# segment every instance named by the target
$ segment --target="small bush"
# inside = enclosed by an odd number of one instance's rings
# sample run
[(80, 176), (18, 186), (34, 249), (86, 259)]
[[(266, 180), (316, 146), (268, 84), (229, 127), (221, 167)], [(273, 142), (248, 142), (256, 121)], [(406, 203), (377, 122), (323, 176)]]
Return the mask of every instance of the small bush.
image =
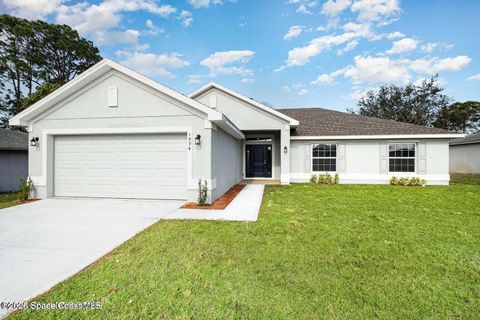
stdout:
[(19, 198), (20, 201), (28, 201), (30, 198), (34, 188), (33, 181), (28, 176), (25, 180), (22, 176), (20, 179)]
[(312, 175), (309, 182), (316, 184), (338, 184), (339, 178), (338, 172), (335, 176), (333, 176), (328, 173), (325, 174)]
[(413, 177), (409, 179), (408, 177), (402, 177), (398, 178), (394, 176), (390, 179), (390, 183), (391, 185), (408, 186), (424, 186), (426, 185), (426, 181), (417, 177)]
[(339, 184), (339, 175), (340, 174), (336, 173), (334, 179), (334, 184)]
[(403, 186), (408, 186), (409, 184), (409, 179), (406, 177), (401, 177), (400, 179), (399, 177), (398, 184), (398, 185)]
[(390, 180), (390, 184), (393, 185), (398, 185), (399, 181), (397, 177), (395, 176), (393, 176)]
[(202, 181), (203, 180), (199, 179), (198, 184), (199, 191), (198, 202), (199, 205), (203, 205), (207, 203), (206, 202), (208, 196), (208, 192), (207, 181), (205, 180), (203, 185), (202, 186)]
[(426, 185), (426, 181), (417, 177), (412, 177), (409, 181), (409, 186), (424, 186)]

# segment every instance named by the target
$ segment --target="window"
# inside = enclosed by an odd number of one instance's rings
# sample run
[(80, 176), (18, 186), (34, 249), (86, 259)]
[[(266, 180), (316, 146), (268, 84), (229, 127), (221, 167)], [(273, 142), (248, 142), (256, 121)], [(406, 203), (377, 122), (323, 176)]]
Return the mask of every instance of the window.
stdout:
[(389, 144), (389, 172), (415, 172), (415, 143), (404, 143), (400, 144)]
[(313, 144), (312, 147), (312, 171), (315, 172), (331, 171), (336, 172), (336, 144)]
[(272, 138), (266, 137), (248, 137), (247, 136), (246, 141), (255, 142), (271, 142), (272, 140)]

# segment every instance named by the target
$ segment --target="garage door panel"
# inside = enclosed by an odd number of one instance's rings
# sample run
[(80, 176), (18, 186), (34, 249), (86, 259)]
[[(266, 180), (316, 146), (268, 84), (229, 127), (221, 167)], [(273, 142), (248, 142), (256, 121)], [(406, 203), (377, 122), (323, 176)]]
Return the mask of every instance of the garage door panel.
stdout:
[(83, 136), (59, 136), (55, 137), (54, 174), (54, 192), (56, 196), (79, 197), (145, 198), (150, 199), (186, 199), (186, 179), (187, 153), (186, 136), (182, 134), (150, 134), (146, 135), (105, 135)]

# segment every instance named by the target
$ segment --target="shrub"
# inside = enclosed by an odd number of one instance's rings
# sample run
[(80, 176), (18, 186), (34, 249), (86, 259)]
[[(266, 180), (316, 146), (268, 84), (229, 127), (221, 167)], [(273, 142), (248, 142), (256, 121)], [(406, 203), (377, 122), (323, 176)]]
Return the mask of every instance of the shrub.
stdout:
[(399, 181), (397, 177), (395, 176), (393, 176), (390, 180), (390, 184), (393, 185), (398, 185), (399, 183)]
[(21, 176), (20, 181), (19, 196), (19, 200), (24, 201), (28, 201), (30, 198), (34, 188), (33, 181), (28, 176), (26, 180), (22, 177)]
[(311, 183), (322, 184), (337, 184), (339, 180), (339, 177), (337, 173), (335, 176), (333, 176), (328, 173), (325, 174), (312, 175), (311, 177), (310, 180)]
[(316, 184), (318, 182), (317, 175), (313, 174), (310, 179), (310, 183)]
[(408, 186), (409, 184), (409, 179), (406, 177), (401, 177), (400, 179), (399, 177), (398, 184), (398, 185), (403, 186)]
[(425, 186), (426, 182), (425, 180), (421, 179), (418, 177), (412, 177), (409, 181), (409, 186)]
[(336, 173), (334, 179), (334, 184), (339, 184), (339, 175), (340, 174)]
[(202, 186), (202, 181), (203, 180), (199, 179), (198, 184), (199, 191), (198, 202), (199, 205), (203, 205), (206, 204), (208, 193), (207, 181), (205, 180), (203, 185)]
[(391, 185), (408, 186), (424, 186), (426, 185), (426, 181), (417, 177), (413, 177), (409, 179), (408, 177), (402, 177), (398, 178), (394, 176), (390, 179), (390, 183)]

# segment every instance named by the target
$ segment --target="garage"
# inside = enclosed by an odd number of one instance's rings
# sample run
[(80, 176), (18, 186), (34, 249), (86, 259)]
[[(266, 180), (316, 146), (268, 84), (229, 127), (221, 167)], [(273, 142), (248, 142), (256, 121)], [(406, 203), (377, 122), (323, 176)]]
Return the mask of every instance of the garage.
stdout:
[(117, 134), (113, 135), (76, 135), (54, 136), (54, 195), (58, 197), (91, 197), (114, 198), (159, 199), (187, 199), (187, 149), (186, 134), (132, 134), (124, 135)]

